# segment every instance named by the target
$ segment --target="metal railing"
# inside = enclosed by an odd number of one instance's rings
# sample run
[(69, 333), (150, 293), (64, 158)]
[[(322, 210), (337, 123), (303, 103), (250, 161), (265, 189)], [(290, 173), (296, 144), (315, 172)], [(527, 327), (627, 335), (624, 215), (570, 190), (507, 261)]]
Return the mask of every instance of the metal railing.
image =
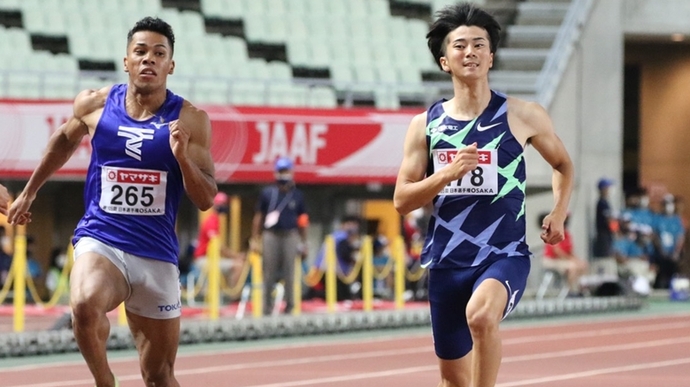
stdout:
[(556, 91), (559, 85), (575, 47), (575, 43), (579, 38), (582, 32), (582, 28), (590, 14), (595, 0), (572, 0), (571, 4), (558, 32), (545, 63), (538, 77), (536, 86), (537, 94), (537, 101), (545, 107), (548, 108), (552, 102)]

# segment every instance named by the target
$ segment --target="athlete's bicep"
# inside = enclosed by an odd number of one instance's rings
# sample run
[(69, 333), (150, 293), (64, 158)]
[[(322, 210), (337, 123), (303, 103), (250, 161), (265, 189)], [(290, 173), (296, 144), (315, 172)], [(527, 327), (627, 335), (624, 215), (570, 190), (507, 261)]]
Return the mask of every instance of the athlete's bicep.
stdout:
[(531, 104), (529, 113), (527, 117), (527, 124), (534, 130), (534, 135), (530, 137), (529, 142), (554, 169), (558, 169), (563, 166), (570, 164), (570, 159), (567, 151), (563, 143), (554, 130), (552, 121), (545, 110), (540, 106), (536, 104)]
[(183, 125), (190, 128), (190, 137), (188, 147), (188, 154), (192, 162), (197, 165), (201, 171), (213, 178), (214, 176), (214, 164), (211, 156), (210, 149), (212, 130), (210, 119), (205, 111), (190, 107), (192, 111), (180, 117), (183, 121)]
[(420, 181), (424, 178), (427, 170), (428, 159), (425, 129), (426, 114), (421, 114), (414, 117), (410, 124), (405, 138), (403, 152), (403, 159), (399, 171), (396, 185), (403, 185), (407, 183), (412, 183)]

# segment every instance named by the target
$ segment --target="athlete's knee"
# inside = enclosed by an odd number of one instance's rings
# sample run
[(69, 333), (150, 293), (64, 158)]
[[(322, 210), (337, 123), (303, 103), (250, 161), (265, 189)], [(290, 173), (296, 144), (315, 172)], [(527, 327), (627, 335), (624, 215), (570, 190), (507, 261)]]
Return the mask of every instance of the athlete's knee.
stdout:
[(153, 369), (149, 367), (148, 368), (142, 367), (141, 374), (142, 372), (142, 377), (147, 387), (167, 387), (176, 385), (174, 382), (173, 366), (173, 362), (167, 362)]
[(478, 308), (467, 308), (467, 319), (469, 328), (472, 334), (473, 338), (478, 338), (496, 331), (500, 322), (501, 315), (487, 306), (483, 306)]
[(105, 316), (105, 311), (98, 307), (94, 302), (90, 302), (88, 298), (81, 298), (77, 300), (73, 300), (70, 302), (73, 325), (80, 327), (85, 326), (91, 326), (95, 327), (98, 320)]
[(470, 387), (471, 377), (470, 373), (460, 372), (459, 370), (455, 370), (441, 369), (441, 380), (438, 387)]

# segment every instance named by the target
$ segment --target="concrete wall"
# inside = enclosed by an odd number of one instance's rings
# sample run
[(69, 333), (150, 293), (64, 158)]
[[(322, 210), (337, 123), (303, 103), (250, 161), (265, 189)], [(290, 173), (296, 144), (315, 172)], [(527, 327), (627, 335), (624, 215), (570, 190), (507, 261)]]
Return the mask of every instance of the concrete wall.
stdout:
[[(590, 233), (592, 228), (597, 195), (596, 182), (602, 175), (620, 180), (622, 168), (622, 149), (623, 63), (624, 51), (620, 0), (597, 0), (594, 4), (590, 17), (583, 27), (581, 38), (576, 47), (549, 110), (556, 131), (570, 153), (576, 169), (575, 185), (570, 207), (571, 215), (570, 228), (573, 234), (576, 253), (585, 258), (589, 256)], [(528, 170), (528, 187), (550, 187), (551, 167), (543, 161), (531, 147), (527, 154)], [(528, 241), (535, 246), (543, 244), (538, 237), (539, 229), (535, 226), (538, 213), (552, 206), (552, 195), (538, 195), (528, 201)]]
[(621, 2), (624, 26), (624, 30), (627, 35), (641, 35), (645, 36), (656, 35), (667, 35), (675, 33), (681, 33), (690, 34), (690, 5), (690, 1), (684, 0), (616, 0)]

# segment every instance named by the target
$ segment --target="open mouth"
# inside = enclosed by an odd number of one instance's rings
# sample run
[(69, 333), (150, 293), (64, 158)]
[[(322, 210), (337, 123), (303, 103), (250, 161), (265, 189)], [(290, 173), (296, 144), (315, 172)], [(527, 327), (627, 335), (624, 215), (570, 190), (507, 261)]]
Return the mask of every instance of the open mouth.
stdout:
[(139, 73), (141, 74), (139, 75), (150, 77), (154, 77), (156, 76), (156, 72), (150, 69), (145, 69)]

